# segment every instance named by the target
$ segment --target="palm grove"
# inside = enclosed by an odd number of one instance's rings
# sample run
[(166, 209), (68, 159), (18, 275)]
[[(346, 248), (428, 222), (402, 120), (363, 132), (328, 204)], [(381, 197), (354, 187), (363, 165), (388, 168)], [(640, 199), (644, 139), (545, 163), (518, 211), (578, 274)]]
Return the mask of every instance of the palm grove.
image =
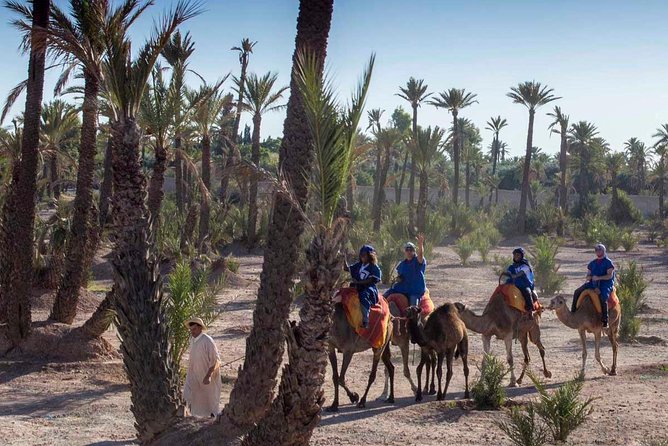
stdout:
[[(183, 0), (161, 15), (150, 37), (133, 48), (130, 33), (138, 17), (152, 12), (152, 1), (70, 0), (62, 10), (48, 0), (27, 3), (7, 2), (29, 58), (28, 77), (9, 93), (2, 119), (24, 91), (26, 107), (0, 132), (2, 225), (0, 241), (0, 315), (9, 353), (17, 354), (34, 329), (31, 314), (32, 287), (52, 288), (55, 296), (49, 322), (71, 325), (95, 255), (105, 245), (112, 246), (113, 287), (87, 322), (64, 333), (85, 342), (100, 337), (113, 321), (118, 329), (139, 440), (145, 442), (187, 435), (199, 442), (242, 434), (246, 444), (307, 444), (319, 419), (332, 305), (330, 297), (341, 273), (340, 251), (361, 240), (371, 240), (394, 255), (391, 245), (403, 237), (426, 231), (432, 243), (441, 243), (447, 235), (466, 236), (479, 212), (495, 219), (503, 227), (530, 233), (555, 231), (562, 235), (601, 216), (622, 226), (639, 218), (627, 194), (658, 194), (660, 222), (665, 215), (664, 198), (667, 180), (668, 123), (658, 128), (651, 144), (630, 137), (623, 147), (613, 150), (590, 121), (573, 121), (554, 103), (560, 99), (550, 87), (531, 80), (509, 88), (508, 99), (528, 110), (528, 132), (524, 156), (511, 158), (502, 134), (508, 120), (496, 115), (483, 125), (493, 142), (483, 149), (481, 129), (465, 116), (469, 107), (480, 106), (475, 93), (456, 87), (433, 93), (425, 80), (411, 78), (395, 92), (400, 104), (393, 112), (369, 108), (366, 131), (361, 121), (373, 69), (373, 55), (346, 107), (337, 102), (335, 89), (323, 74), (333, 0), (300, 1), (290, 86), (280, 84), (277, 73), (253, 73), (253, 51), (263, 44), (245, 38), (234, 48), (240, 65), (218, 79), (203, 79), (189, 63), (197, 43), (178, 27), (202, 12), (203, 3)], [(235, 242), (265, 250), (252, 331), (246, 341), (246, 354), (227, 407), (213, 425), (177, 422), (182, 401), (179, 354), (171, 354), (181, 320), (173, 318), (180, 294), (163, 283), (159, 268), (165, 261), (214, 263), (223, 248)], [(282, 138), (262, 138), (262, 117), (284, 108), (286, 114)], [(557, 154), (550, 157), (532, 143), (534, 132), (554, 132)], [(442, 126), (421, 126), (419, 112), (424, 106), (442, 109)], [(499, 190), (520, 189), (519, 213), (499, 205)], [(43, 103), (44, 74), (47, 69), (59, 71), (52, 102)], [(296, 289), (305, 296), (298, 323), (287, 324)], [(612, 193), (610, 209), (601, 209), (596, 195)], [(164, 194), (166, 179), (174, 177), (174, 193)], [(357, 186), (370, 186), (371, 195), (356, 194)], [(244, 113), (253, 125), (239, 129)], [(281, 369), (286, 345), (288, 362)]]

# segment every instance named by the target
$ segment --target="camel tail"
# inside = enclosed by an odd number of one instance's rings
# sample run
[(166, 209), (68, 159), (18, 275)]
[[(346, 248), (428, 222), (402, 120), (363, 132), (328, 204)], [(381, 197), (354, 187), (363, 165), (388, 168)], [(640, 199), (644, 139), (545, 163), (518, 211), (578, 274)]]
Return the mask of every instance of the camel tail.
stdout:
[(454, 358), (457, 359), (461, 356), (460, 347), (459, 345), (458, 345), (455, 351)]

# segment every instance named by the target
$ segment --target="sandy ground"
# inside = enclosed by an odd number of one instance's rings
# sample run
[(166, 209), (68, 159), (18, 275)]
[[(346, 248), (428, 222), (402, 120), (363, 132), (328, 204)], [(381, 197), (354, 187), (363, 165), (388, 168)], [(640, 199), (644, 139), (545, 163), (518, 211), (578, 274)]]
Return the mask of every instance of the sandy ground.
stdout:
[[(10, 361), (0, 358), (0, 444), (33, 445), (132, 445), (134, 434), (128, 386), (119, 359), (109, 359), (84, 363), (46, 363), (42, 361)], [(446, 400), (438, 403), (432, 395), (416, 405), (408, 383), (401, 373), (399, 351), (395, 346), (392, 351), (397, 371), (395, 383), (396, 404), (389, 405), (377, 400), (383, 389), (382, 371), (371, 389), (367, 409), (358, 409), (343, 397), (340, 412), (336, 414), (325, 413), (312, 441), (313, 445), (510, 445), (494, 424), (504, 414), (463, 409), (452, 401), (463, 398), (463, 375), (460, 361), (455, 362), (455, 371)], [(573, 435), (568, 445), (640, 445), (647, 441), (668, 438), (668, 350), (665, 343), (648, 342), (621, 345), (618, 377), (605, 377), (593, 358), (593, 340), (590, 347), (584, 395), (597, 398), (592, 418)], [(245, 348), (245, 338), (249, 332), (261, 265), (261, 256), (241, 256), (240, 276), (219, 297), (225, 312), (210, 331), (221, 351), (224, 381), (222, 403), (226, 402)], [(463, 301), (480, 312), (497, 281), (490, 265), (483, 265), (476, 256), (469, 267), (460, 266), (456, 255), (450, 247), (436, 248), (428, 269), (428, 285), (436, 305), (449, 301)], [(665, 251), (642, 243), (635, 252), (610, 255), (617, 264), (633, 259), (642, 263), (651, 282), (648, 292), (648, 311), (643, 314), (642, 336), (668, 340), (667, 258)], [(580, 366), (581, 351), (578, 333), (562, 325), (549, 311), (542, 319), (543, 341), (548, 351), (547, 360), (554, 377), (547, 381), (548, 386), (556, 386), (574, 376)], [(561, 271), (568, 276), (567, 291), (580, 284), (590, 253), (583, 245), (569, 244), (560, 251)], [(362, 394), (371, 364), (370, 352), (355, 355), (347, 377), (348, 384)], [(483, 353), (480, 336), (470, 332), (469, 342), (472, 383)], [(536, 398), (535, 388), (525, 383), (521, 388), (509, 389), (509, 396), (517, 402)], [(523, 240), (507, 240), (491, 254), (506, 254)], [(604, 338), (602, 353), (605, 363), (611, 363), (611, 348)], [(46, 305), (34, 312), (34, 320), (45, 320), (48, 314)], [(333, 392), (329, 374), (325, 388), (328, 405)], [(107, 276), (106, 265), (96, 266), (96, 277)], [(494, 352), (504, 357), (503, 344), (494, 341)], [(111, 331), (104, 336), (114, 345), (118, 345), (115, 333)], [(533, 345), (530, 350), (537, 371), (538, 352)], [(518, 365), (522, 356), (515, 344), (515, 360)], [(107, 283), (96, 281), (95, 286), (102, 289)], [(76, 319), (80, 324), (86, 317), (85, 312)], [(544, 305), (550, 299), (542, 296)]]

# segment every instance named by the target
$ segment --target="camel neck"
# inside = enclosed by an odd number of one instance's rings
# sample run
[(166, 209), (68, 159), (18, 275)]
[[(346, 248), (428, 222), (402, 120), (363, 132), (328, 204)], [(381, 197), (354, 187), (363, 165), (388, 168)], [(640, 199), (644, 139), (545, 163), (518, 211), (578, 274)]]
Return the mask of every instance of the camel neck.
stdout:
[(408, 323), (408, 328), (411, 340), (411, 341), (415, 342), (422, 347), (426, 345), (426, 340), (424, 334), (424, 330), (422, 324), (415, 320), (409, 318)]
[(574, 314), (568, 309), (566, 305), (561, 305), (555, 310), (557, 317), (562, 323), (570, 328), (575, 329), (579, 328), (577, 323), (575, 320)]
[(485, 317), (477, 315), (472, 311), (466, 308), (465, 310), (459, 313), (460, 317), (468, 329), (469, 329), (477, 333), (483, 333), (487, 330), (488, 326), (485, 322)]

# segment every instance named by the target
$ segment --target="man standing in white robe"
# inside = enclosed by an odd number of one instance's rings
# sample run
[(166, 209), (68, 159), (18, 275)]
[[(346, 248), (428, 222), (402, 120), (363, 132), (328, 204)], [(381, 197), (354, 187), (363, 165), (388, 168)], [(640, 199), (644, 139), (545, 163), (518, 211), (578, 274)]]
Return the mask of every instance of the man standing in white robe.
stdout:
[(222, 383), (220, 375), (220, 366), (218, 350), (212, 338), (203, 332), (206, 327), (201, 318), (192, 318), (185, 322), (191, 333), (190, 344), (189, 364), (184, 387), (184, 397), (191, 415), (198, 417), (214, 417), (218, 415), (219, 411)]

